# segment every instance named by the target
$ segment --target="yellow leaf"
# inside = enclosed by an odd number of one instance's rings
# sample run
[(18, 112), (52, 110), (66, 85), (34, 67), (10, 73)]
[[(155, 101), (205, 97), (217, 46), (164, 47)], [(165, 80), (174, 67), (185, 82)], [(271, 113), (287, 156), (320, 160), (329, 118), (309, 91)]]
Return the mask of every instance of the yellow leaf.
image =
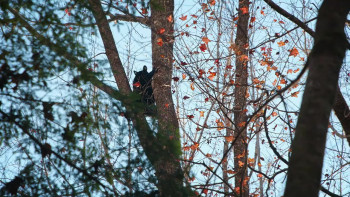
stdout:
[(204, 111), (200, 111), (200, 117), (204, 117)]

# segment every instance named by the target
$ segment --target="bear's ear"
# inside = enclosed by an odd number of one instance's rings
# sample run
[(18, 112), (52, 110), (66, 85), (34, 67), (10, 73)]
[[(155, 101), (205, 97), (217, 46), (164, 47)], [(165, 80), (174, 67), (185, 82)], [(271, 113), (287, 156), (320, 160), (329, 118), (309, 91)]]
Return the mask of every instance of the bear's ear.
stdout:
[(137, 73), (135, 70), (134, 72), (135, 76)]

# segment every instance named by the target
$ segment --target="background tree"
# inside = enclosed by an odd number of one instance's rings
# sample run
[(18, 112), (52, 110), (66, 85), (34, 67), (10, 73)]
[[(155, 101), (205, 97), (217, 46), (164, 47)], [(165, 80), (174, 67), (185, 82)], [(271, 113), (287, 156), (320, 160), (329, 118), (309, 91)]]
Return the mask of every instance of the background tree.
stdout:
[[(164, 0), (146, 1), (123, 1), (119, 0), (101, 1), (91, 0), (85, 3), (72, 1), (60, 2), (2, 1), (0, 21), (2, 41), (0, 60), (0, 101), (1, 155), (7, 162), (0, 165), (3, 187), (0, 191), (4, 194), (15, 192), (22, 196), (68, 195), (77, 196), (140, 196), (144, 195), (179, 196), (274, 196), (282, 195), (289, 165), (294, 166), (295, 162), (288, 160), (296, 151), (290, 147), (296, 131), (296, 126), (305, 79), (304, 75), (311, 63), (306, 63), (315, 35), (312, 30), (320, 5), (319, 1), (233, 1), (177, 2)], [(334, 117), (323, 121), (329, 130), (323, 173), (320, 180), (313, 182), (314, 192), (320, 189), (328, 195), (347, 195), (350, 188), (347, 180), (348, 162), (347, 126), (348, 96), (346, 87), (349, 70), (345, 62), (341, 72)], [(157, 115), (145, 116), (145, 107), (140, 101), (140, 96), (133, 91), (133, 71), (140, 71), (145, 64), (157, 71), (152, 79)], [(288, 183), (293, 177), (289, 172)], [(314, 135), (306, 140), (313, 140)]]

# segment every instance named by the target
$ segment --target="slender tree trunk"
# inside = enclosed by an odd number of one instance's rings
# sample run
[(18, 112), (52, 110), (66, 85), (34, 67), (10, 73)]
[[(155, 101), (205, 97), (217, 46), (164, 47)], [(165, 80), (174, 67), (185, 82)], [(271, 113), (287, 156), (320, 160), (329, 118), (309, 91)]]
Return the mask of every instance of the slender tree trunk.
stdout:
[(315, 36), (314, 46), (308, 60), (309, 67), (309, 71), (297, 126), (295, 137), (292, 143), (292, 155), (289, 164), (287, 183), (284, 197), (307, 196), (318, 196), (322, 171), (323, 161), (329, 118), (335, 98), (337, 87), (339, 73), (348, 43), (344, 31), (344, 27), (350, 7), (350, 1), (346, 0), (325, 0), (319, 10)]
[(239, 0), (239, 12), (237, 26), (237, 33), (235, 43), (237, 45), (236, 56), (236, 77), (235, 81), (236, 85), (235, 90), (235, 96), (234, 103), (235, 101), (234, 112), (235, 131), (234, 135), (237, 140), (234, 146), (234, 163), (236, 175), (235, 176), (235, 190), (240, 196), (249, 197), (249, 192), (247, 170), (247, 143), (246, 145), (247, 131), (244, 126), (247, 120), (246, 110), (245, 112), (246, 104), (247, 83), (248, 75), (247, 64), (248, 52), (246, 46), (248, 43), (248, 39), (249, 1), (247, 0)]
[[(156, 101), (157, 111), (158, 126), (157, 141), (163, 146), (161, 146), (164, 151), (158, 156), (157, 163), (155, 164), (158, 180), (158, 187), (160, 190), (161, 196), (188, 196), (190, 190), (185, 189), (183, 186), (184, 175), (179, 160), (182, 154), (181, 147), (178, 121), (175, 110), (172, 98), (171, 85), (173, 63), (174, 21), (173, 15), (174, 7), (174, 0), (151, 0), (151, 17), (152, 39), (152, 56), (153, 68), (158, 70), (153, 79), (154, 96)], [(159, 30), (164, 28), (165, 32), (160, 35)]]

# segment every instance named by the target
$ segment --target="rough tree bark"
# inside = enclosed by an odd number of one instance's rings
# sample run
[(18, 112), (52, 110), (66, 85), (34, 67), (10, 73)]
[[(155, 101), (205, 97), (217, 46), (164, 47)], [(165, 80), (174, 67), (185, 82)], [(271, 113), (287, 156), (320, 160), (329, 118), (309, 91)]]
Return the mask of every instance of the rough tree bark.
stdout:
[(234, 165), (236, 174), (235, 175), (235, 184), (236, 192), (241, 196), (248, 197), (249, 193), (247, 167), (247, 145), (246, 141), (247, 135), (247, 131), (244, 126), (247, 121), (246, 108), (247, 79), (248, 79), (247, 61), (248, 53), (247, 49), (248, 39), (249, 1), (247, 0), (239, 0), (239, 10), (237, 26), (237, 32), (235, 42), (237, 47), (235, 64), (236, 62), (236, 73), (235, 82), (236, 84), (234, 96), (235, 97), (234, 116), (235, 129), (234, 136), (237, 139), (234, 145)]
[(348, 43), (344, 31), (344, 27), (348, 13), (350, 9), (350, 1), (346, 0), (325, 0), (319, 10), (314, 45), (308, 59), (309, 71), (297, 126), (295, 137), (292, 143), (292, 153), (289, 165), (287, 183), (284, 197), (307, 196), (317, 196), (320, 189), (320, 182), (322, 171), (324, 153), (330, 113), (334, 102), (337, 89), (338, 77), (339, 73)]
[[(183, 187), (184, 174), (179, 161), (182, 155), (178, 120), (175, 111), (174, 104), (172, 99), (171, 84), (173, 65), (174, 20), (173, 16), (174, 6), (174, 0), (151, 0), (151, 4), (152, 56), (153, 69), (158, 70), (153, 79), (153, 84), (154, 96), (156, 101), (158, 126), (157, 142), (161, 144), (163, 151), (162, 153), (158, 155), (159, 159), (154, 165), (158, 172), (156, 172), (159, 182), (159, 186), (164, 189), (160, 191), (162, 196), (189, 196), (190, 190)], [(159, 33), (161, 28), (165, 28), (165, 32), (161, 34)]]

